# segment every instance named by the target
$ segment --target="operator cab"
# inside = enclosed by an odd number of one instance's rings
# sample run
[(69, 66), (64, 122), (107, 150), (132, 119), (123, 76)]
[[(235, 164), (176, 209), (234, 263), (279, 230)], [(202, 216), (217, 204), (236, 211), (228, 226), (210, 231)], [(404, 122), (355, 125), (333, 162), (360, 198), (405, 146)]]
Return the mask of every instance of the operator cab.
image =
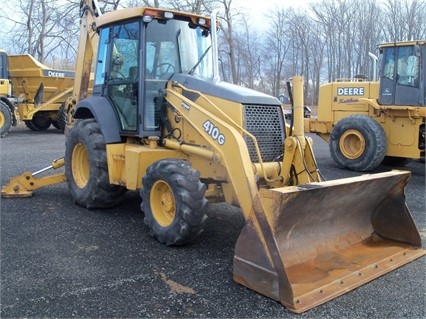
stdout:
[(94, 95), (98, 94), (107, 97), (117, 116), (122, 135), (149, 136), (161, 136), (161, 111), (166, 83), (174, 73), (184, 73), (205, 78), (213, 78), (213, 60), (209, 27), (206, 19), (148, 8), (144, 8), (143, 15), (100, 27), (100, 33), (98, 54), (94, 85)]
[(9, 77), (8, 68), (8, 63), (6, 51), (0, 50), (0, 78), (1, 80), (10, 78)]
[(9, 73), (8, 58), (8, 56), (6, 52), (2, 50), (0, 50), (0, 96), (3, 96), (12, 97), (12, 84)]
[(380, 49), (382, 56), (379, 100), (379, 104), (383, 105), (410, 106), (426, 106), (426, 97), (424, 79), (426, 64), (426, 43), (414, 42), (407, 42), (396, 45), (392, 43), (382, 45)]

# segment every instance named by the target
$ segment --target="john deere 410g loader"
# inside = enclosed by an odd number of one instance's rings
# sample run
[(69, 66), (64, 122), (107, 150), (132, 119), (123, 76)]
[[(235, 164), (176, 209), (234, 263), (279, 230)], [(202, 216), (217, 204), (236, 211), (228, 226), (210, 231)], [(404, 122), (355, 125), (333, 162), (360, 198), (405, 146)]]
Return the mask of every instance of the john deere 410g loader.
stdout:
[(337, 81), (322, 85), (319, 92), (318, 111), (318, 117), (305, 119), (305, 131), (317, 134), (329, 143), (330, 153), (337, 166), (356, 171), (372, 171), (382, 163), (398, 166), (404, 165), (412, 159), (418, 159), (424, 162), (425, 156), (426, 83), (426, 40), (401, 42), (387, 43), (379, 45), (381, 57), (379, 81), (366, 81), (360, 78), (349, 81)]
[[(81, 81), (73, 90), (75, 106), (69, 105), (74, 122), (67, 131), (64, 159), (53, 163), (54, 168), (65, 164), (65, 173), (39, 178), (28, 172), (13, 179), (1, 190), (4, 197), (29, 196), (39, 187), (66, 181), (75, 203), (88, 208), (110, 207), (119, 204), (126, 190), (140, 190), (142, 201), (141, 207), (151, 234), (161, 242), (170, 245), (182, 245), (192, 240), (202, 231), (205, 224), (207, 203), (224, 201), (240, 207), (246, 223), (236, 244), (234, 262), (234, 281), (282, 303), (293, 312), (302, 312), (336, 297), (425, 254), (418, 231), (405, 204), (404, 188), (409, 178), (408, 172), (390, 172), (332, 181), (322, 181), (312, 152), (312, 141), (303, 134), (303, 108), (302, 77), (293, 77), (293, 85), (295, 105), (294, 128), (290, 137), (281, 104), (276, 98), (220, 81), (218, 77), (216, 19), (187, 13), (151, 8), (129, 8), (100, 15), (95, 1), (82, 1), (82, 28), (76, 74)], [(93, 96), (80, 99), (84, 94), (92, 59), (96, 62)]]

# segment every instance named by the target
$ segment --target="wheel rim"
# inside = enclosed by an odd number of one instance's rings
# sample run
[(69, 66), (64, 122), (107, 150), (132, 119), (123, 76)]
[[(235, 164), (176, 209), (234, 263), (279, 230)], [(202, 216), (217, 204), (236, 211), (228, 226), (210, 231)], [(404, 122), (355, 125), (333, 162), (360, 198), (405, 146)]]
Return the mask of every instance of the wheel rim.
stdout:
[(365, 139), (362, 133), (357, 130), (352, 129), (344, 132), (341, 137), (339, 142), (339, 146), (342, 153), (346, 158), (351, 159), (356, 159), (360, 157), (364, 153), (365, 149)]
[(72, 154), (72, 164), (71, 162), (72, 175), (76, 184), (80, 188), (84, 188), (87, 184), (89, 179), (90, 173), (89, 159), (87, 151), (83, 144), (79, 143), (74, 148)]
[(165, 182), (161, 180), (155, 182), (151, 190), (150, 197), (151, 209), (154, 217), (159, 224), (164, 227), (170, 226), (174, 220), (176, 211), (175, 206), (175, 201), (173, 192), (169, 185)]
[(4, 126), (5, 124), (5, 117), (4, 113), (0, 111), (0, 128)]

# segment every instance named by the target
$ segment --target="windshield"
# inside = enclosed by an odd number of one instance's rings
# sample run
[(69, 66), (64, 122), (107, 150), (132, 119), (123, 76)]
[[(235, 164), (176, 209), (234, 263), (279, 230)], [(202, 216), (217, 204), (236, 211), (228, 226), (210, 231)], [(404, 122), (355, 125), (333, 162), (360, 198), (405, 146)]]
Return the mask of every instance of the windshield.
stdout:
[(407, 86), (418, 87), (419, 83), (420, 75), (419, 73), (420, 67), (419, 63), (420, 61), (419, 57), (415, 54), (415, 46), (400, 46), (398, 47), (391, 47), (383, 49), (382, 71), (382, 76), (392, 80), (396, 78), (397, 84)]
[(0, 54), (0, 78), (2, 79), (6, 79), (8, 78), (7, 61), (7, 57), (6, 53), (2, 52)]
[(208, 31), (194, 26), (187, 21), (177, 20), (170, 20), (165, 23), (163, 21), (153, 20), (147, 25), (146, 32), (146, 68), (148, 73), (153, 77), (160, 79), (168, 79), (174, 73), (190, 73), (196, 76), (211, 78), (213, 77), (213, 71), (212, 50), (209, 50), (211, 43), (211, 39)]

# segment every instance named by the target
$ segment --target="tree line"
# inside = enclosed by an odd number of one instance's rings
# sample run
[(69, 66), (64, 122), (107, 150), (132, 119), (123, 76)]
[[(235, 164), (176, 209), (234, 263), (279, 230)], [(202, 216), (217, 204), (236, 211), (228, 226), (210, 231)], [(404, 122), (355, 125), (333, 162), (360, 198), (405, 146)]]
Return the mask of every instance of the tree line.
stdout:
[[(232, 0), (99, 0), (102, 11), (113, 11), (124, 7), (143, 6), (157, 7), (208, 15), (215, 9), (219, 9), (220, 20), (219, 47), (220, 66), (223, 80), (258, 90), (276, 96), (285, 93), (285, 83), (292, 75), (303, 75), (305, 79), (307, 104), (315, 105), (320, 83), (342, 79), (351, 79), (358, 75), (363, 75), (371, 77), (373, 65), (369, 52), (378, 55), (378, 44), (388, 42), (426, 39), (426, 1), (419, 0), (322, 0), (309, 3), (303, 7), (293, 7), (289, 6), (273, 8), (270, 13), (254, 20), (248, 11)], [(51, 66), (72, 69), (75, 62), (79, 28), (79, 0), (10, 0), (0, 11), (0, 22), (7, 27), (1, 31), (1, 48), (12, 54), (29, 53), (41, 62)]]

